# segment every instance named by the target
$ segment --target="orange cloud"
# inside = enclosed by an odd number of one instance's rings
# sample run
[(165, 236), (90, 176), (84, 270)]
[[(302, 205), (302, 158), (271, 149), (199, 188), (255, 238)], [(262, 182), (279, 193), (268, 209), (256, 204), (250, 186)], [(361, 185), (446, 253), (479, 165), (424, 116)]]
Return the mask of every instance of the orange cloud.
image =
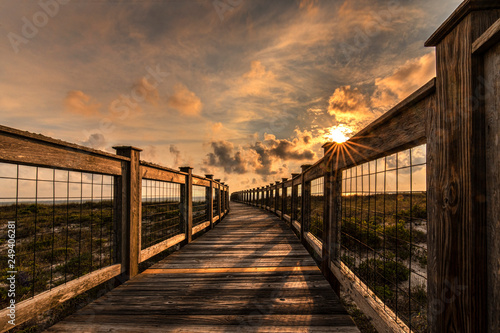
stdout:
[(426, 83), (435, 76), (435, 53), (431, 52), (419, 58), (409, 60), (402, 66), (394, 71), (393, 74), (385, 78), (377, 78), (375, 82), (377, 88), (371, 99), (372, 105), (375, 108), (387, 109), (396, 104), (400, 101), (405, 98)]
[(100, 103), (94, 102), (92, 98), (81, 91), (77, 90), (73, 90), (68, 92), (64, 101), (64, 105), (67, 111), (78, 114), (88, 117), (93, 116), (100, 114)]
[(134, 84), (132, 88), (132, 92), (134, 99), (135, 97), (136, 102), (140, 102), (145, 101), (153, 105), (157, 105), (159, 100), (159, 95), (158, 91), (155, 86), (151, 85), (145, 77), (143, 77)]
[(167, 102), (168, 106), (178, 110), (181, 114), (189, 116), (196, 116), (200, 114), (202, 110), (203, 106), (201, 100), (197, 97), (195, 93), (191, 91), (184, 85), (179, 83), (175, 85), (174, 89), (175, 91), (173, 95), (168, 98)]
[(316, 6), (318, 2), (318, 0), (300, 0), (299, 7), (301, 9), (305, 9), (309, 15), (317, 13), (318, 9), (318, 7)]
[(373, 118), (373, 114), (371, 111), (368, 100), (364, 94), (360, 92), (358, 88), (352, 88), (348, 85), (336, 89), (329, 99), (328, 113), (335, 116), (336, 121), (339, 123), (345, 124), (354, 130), (358, 130), (366, 123)]

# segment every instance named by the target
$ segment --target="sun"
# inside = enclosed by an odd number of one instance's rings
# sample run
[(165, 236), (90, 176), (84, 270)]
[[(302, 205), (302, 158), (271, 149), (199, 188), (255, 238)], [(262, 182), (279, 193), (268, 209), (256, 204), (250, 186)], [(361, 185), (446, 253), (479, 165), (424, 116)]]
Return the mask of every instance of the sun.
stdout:
[(352, 133), (351, 129), (344, 125), (339, 125), (330, 128), (325, 136), (328, 140), (338, 143), (342, 143), (348, 140), (349, 136), (348, 135)]

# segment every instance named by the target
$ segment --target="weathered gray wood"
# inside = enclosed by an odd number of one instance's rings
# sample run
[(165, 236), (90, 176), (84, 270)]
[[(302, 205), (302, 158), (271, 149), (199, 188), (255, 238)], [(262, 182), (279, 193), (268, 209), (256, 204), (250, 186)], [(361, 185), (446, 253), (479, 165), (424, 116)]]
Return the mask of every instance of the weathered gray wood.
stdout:
[(126, 270), (126, 275), (130, 278), (138, 274), (138, 268), (141, 246), (141, 211), (142, 207), (141, 203), (142, 199), (141, 193), (142, 187), (142, 183), (140, 171), (140, 149), (128, 146), (122, 146), (118, 147), (113, 147), (117, 152), (118, 155), (128, 157), (131, 161), (123, 166), (122, 177), (122, 197), (120, 200), (122, 207), (122, 212), (121, 216), (123, 225), (122, 230), (122, 264)]
[[(455, 17), (446, 29), (446, 33), (430, 44), (436, 45), (437, 70), (436, 93), (436, 111), (431, 118), (427, 154), (428, 274), (429, 326), (430, 332), (487, 332), (488, 319), (487, 292), (486, 211), (486, 170), (484, 101), (481, 101), (481, 90), (482, 58), (471, 54), (472, 43), (500, 17), (500, 10), (475, 10), (468, 8), (460, 8), (460, 18)], [(473, 7), (477, 4), (489, 2), (469, 1), (465, 4)], [(495, 1), (497, 8), (500, 3)]]
[(144, 162), (141, 162), (141, 175), (143, 179), (148, 179), (176, 183), (180, 184), (184, 184), (186, 175), (184, 173), (177, 171), (172, 171), (165, 168), (153, 167), (151, 164), (145, 165)]
[(486, 145), (486, 159), (487, 163), (486, 168), (487, 188), (487, 233), (488, 273), (487, 277), (488, 285), (488, 310), (489, 332), (500, 332), (500, 312), (500, 204), (500, 143), (499, 141), (500, 129), (500, 45), (499, 43), (488, 51), (485, 55), (484, 75), (485, 79)]
[[(121, 265), (117, 264), (93, 272), (54, 288), (37, 295), (32, 298), (16, 304), (16, 326), (35, 318), (50, 309), (84, 292), (121, 274)], [(8, 322), (9, 318), (7, 316), (9, 309), (4, 309), (0, 311), (0, 332), (4, 332), (13, 328)]]
[(124, 157), (118, 156), (54, 139), (39, 135), (17, 130), (0, 125), (0, 161), (7, 162), (66, 169), (115, 175), (121, 175), (121, 162), (128, 160)]
[(477, 54), (487, 51), (492, 47), (496, 45), (500, 40), (500, 20), (498, 20), (489, 28), (476, 40), (474, 42), (472, 46), (473, 52)]
[(141, 251), (139, 262), (142, 262), (178, 244), (185, 240), (185, 234), (179, 234), (152, 246)]

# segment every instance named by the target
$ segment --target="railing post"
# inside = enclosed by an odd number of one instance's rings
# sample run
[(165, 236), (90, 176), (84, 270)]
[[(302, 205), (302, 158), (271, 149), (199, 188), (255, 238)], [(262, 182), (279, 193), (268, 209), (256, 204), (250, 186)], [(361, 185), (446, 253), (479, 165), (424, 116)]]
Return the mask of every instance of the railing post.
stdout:
[(181, 188), (181, 212), (185, 225), (186, 242), (189, 243), (192, 241), (192, 225), (193, 221), (192, 204), (192, 172), (193, 168), (187, 166), (185, 167), (181, 167), (180, 170), (185, 173), (187, 173), (185, 183)]
[(226, 191), (225, 187), (224, 182), (221, 182), (221, 199), (222, 215), (225, 215), (226, 211)]
[(279, 181), (275, 181), (275, 188), (274, 193), (275, 191), (274, 202), (274, 212), (276, 215), (278, 211), (279, 195), (280, 182)]
[(305, 177), (305, 171), (312, 166), (310, 165), (302, 165), (301, 167), (302, 171), (301, 176), (301, 191), (302, 189), (301, 197), (302, 201), (301, 214), (301, 242), (304, 243), (306, 242), (304, 236), (308, 229), (310, 209), (309, 206), (310, 199), (308, 195), (310, 194), (310, 182), (306, 182)]
[(222, 191), (220, 183), (221, 179), (218, 179), (214, 180), (218, 183), (217, 186), (218, 190), (216, 191), (217, 199), (217, 209), (219, 216), (218, 222), (219, 224), (222, 218), (222, 210), (221, 212), (222, 207), (221, 200), (222, 196), (221, 195), (221, 191)]
[(323, 228), (323, 239), (322, 256), (321, 269), (324, 275), (327, 279), (338, 296), (340, 297), (340, 283), (331, 271), (329, 265), (331, 260), (339, 260), (340, 231), (338, 215), (340, 210), (341, 180), (341, 172), (333, 169), (335, 157), (333, 155), (332, 149), (333, 143), (330, 142), (323, 145), (325, 158), (324, 193), (324, 205)]
[(213, 214), (213, 177), (215, 177), (211, 174), (206, 174), (205, 176), (210, 182), (210, 186), (206, 188), (206, 195), (207, 205), (208, 215), (208, 219), (210, 223), (210, 229), (214, 229)]
[(484, 62), (483, 57), (471, 52), (473, 43), (500, 17), (500, 3), (496, 1), (468, 0), (430, 37), (425, 46), (436, 46), (436, 99), (436, 109), (428, 113), (427, 152), (428, 268), (429, 332), (488, 332), (488, 316), (498, 317), (498, 309), (488, 309), (487, 246), (487, 192), (485, 140), (486, 126), (484, 99), (485, 90), (494, 88), (485, 83), (483, 70)]
[[(296, 188), (293, 183), (293, 179), (299, 176), (301, 174), (296, 173), (292, 173), (291, 176), (292, 176), (291, 199), (291, 207), (290, 216), (291, 220), (290, 223), (290, 227), (292, 227), (292, 222), (295, 220), (297, 220), (296, 211), (297, 207), (297, 200), (298, 194), (296, 190)], [(299, 222), (300, 224), (300, 221), (296, 221)]]
[(281, 203), (282, 201), (281, 208), (281, 215), (280, 217), (283, 221), (286, 209), (286, 205), (287, 201), (286, 202), (287, 196), (287, 191), (286, 184), (285, 184), (288, 179), (289, 178), (282, 178), (282, 194)]
[(122, 177), (121, 186), (122, 184), (121, 194), (117, 198), (121, 207), (121, 218), (122, 222), (121, 231), (121, 261), (123, 266), (123, 270), (128, 279), (137, 275), (139, 271), (138, 265), (141, 246), (141, 195), (142, 186), (141, 182), (140, 165), (140, 155), (141, 149), (129, 146), (118, 146), (114, 148), (117, 155), (130, 158), (130, 163), (122, 163)]

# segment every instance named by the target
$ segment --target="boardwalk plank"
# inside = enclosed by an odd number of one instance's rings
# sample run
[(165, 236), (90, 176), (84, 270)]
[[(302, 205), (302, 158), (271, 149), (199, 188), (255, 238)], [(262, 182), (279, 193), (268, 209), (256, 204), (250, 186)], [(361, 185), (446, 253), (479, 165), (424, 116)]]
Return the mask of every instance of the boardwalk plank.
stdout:
[(254, 208), (232, 203), (232, 213), (214, 229), (121, 286), (110, 292), (63, 321), (50, 328), (47, 332), (135, 332), (139, 331), (160, 332), (359, 332), (353, 322), (310, 256), (286, 225), (275, 217)]

